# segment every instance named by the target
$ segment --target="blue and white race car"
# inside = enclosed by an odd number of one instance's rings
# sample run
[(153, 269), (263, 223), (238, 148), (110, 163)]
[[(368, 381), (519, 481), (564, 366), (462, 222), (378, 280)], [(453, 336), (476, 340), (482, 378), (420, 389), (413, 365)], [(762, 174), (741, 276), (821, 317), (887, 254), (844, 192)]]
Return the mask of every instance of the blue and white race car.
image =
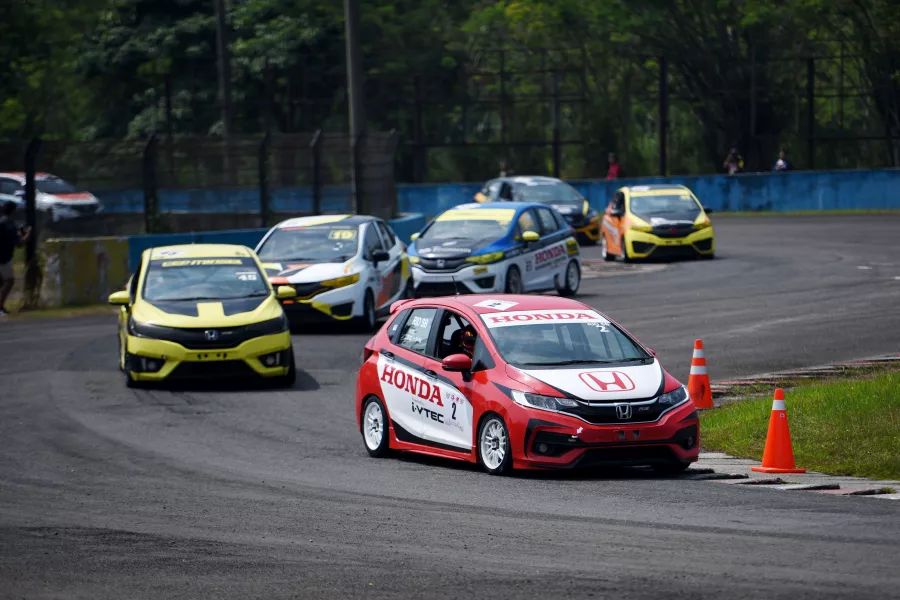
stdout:
[(460, 293), (518, 293), (554, 290), (565, 296), (577, 294), (581, 279), (581, 255), (574, 231), (554, 208), (540, 203), (501, 202), (481, 204), (477, 203), (460, 205), (441, 214), (415, 236), (408, 250), (415, 295), (419, 297), (449, 295)]

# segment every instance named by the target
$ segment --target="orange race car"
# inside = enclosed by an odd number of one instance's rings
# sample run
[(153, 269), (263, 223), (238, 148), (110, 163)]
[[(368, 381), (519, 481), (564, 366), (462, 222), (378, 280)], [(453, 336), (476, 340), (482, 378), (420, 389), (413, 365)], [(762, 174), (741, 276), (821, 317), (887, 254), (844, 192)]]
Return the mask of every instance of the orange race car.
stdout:
[(601, 253), (605, 260), (613, 261), (619, 256), (625, 261), (653, 258), (683, 258), (698, 257), (710, 259), (715, 255), (714, 231), (707, 213), (712, 212), (704, 207), (686, 186), (670, 184), (653, 185), (623, 187), (617, 191), (607, 207), (602, 219), (601, 236)]

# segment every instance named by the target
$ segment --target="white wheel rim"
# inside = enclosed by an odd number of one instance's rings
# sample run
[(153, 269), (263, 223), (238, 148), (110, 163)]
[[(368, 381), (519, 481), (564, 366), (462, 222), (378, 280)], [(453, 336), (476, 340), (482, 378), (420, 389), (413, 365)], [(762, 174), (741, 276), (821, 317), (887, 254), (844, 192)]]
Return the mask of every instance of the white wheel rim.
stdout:
[(480, 446), (482, 458), (486, 466), (492, 470), (499, 468), (505, 458), (507, 442), (507, 438), (505, 430), (502, 424), (496, 419), (491, 419), (486, 425), (482, 431)]
[(601, 237), (601, 256), (606, 259), (608, 252), (607, 246), (607, 242), (606, 240), (605, 235)]
[(579, 285), (579, 274), (577, 266), (574, 262), (570, 262), (566, 275), (567, 279), (568, 288), (572, 291), (576, 291)]
[(371, 402), (366, 408), (363, 421), (363, 427), (365, 443), (370, 450), (375, 450), (381, 445), (384, 433), (383, 428), (383, 414), (379, 405), (375, 402)]

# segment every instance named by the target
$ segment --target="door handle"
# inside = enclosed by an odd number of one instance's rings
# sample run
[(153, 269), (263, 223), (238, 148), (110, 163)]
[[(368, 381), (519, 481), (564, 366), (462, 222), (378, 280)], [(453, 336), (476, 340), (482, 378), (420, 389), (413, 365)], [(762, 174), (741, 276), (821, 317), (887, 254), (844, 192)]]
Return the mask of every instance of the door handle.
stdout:
[(391, 352), (383, 349), (379, 352), (388, 359), (393, 359), (395, 355)]
[(424, 372), (425, 375), (431, 378), (437, 378), (437, 374), (435, 371), (428, 369), (427, 368)]

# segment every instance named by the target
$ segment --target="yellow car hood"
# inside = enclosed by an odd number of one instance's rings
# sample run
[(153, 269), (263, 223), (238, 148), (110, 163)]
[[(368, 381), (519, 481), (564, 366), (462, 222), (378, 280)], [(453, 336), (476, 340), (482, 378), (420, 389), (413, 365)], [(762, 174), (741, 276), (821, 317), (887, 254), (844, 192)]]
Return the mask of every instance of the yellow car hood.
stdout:
[(214, 328), (222, 328), (242, 326), (277, 318), (283, 314), (282, 308), (272, 293), (266, 296), (217, 301), (160, 301), (150, 302), (142, 299), (136, 302), (132, 310), (133, 318), (139, 322), (168, 327), (191, 328), (209, 327)]

